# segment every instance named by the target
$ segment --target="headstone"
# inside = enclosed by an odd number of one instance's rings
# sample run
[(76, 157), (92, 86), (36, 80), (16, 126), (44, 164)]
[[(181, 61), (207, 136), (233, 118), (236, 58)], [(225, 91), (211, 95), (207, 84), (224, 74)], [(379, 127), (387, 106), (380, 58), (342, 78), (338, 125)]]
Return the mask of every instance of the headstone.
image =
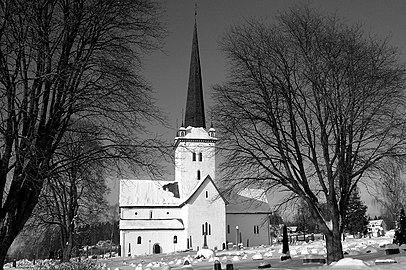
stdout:
[(261, 262), (258, 267), (260, 269), (271, 268), (271, 264), (267, 262)]
[(227, 260), (226, 265), (226, 270), (234, 270), (233, 264), (231, 260)]
[(221, 270), (221, 264), (217, 259), (214, 263), (214, 270)]

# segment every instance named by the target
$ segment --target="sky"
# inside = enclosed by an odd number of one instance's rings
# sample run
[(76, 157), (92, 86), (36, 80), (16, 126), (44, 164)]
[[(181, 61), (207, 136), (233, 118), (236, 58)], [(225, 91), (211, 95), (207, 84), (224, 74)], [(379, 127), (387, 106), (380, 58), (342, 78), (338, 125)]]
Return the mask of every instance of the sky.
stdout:
[[(212, 103), (211, 94), (212, 86), (223, 83), (227, 77), (227, 61), (219, 49), (219, 42), (229, 28), (233, 25), (243, 22), (244, 18), (262, 18), (273, 21), (278, 13), (297, 4), (309, 3), (310, 7), (316, 8), (324, 12), (333, 13), (342, 18), (349, 24), (362, 24), (365, 31), (381, 39), (389, 37), (391, 44), (400, 48), (402, 53), (402, 58), (406, 60), (406, 1), (400, 0), (393, 1), (389, 0), (317, 0), (311, 1), (275, 0), (161, 0), (165, 10), (163, 20), (167, 25), (168, 35), (163, 44), (163, 50), (152, 53), (144, 58), (144, 76), (154, 89), (157, 105), (167, 117), (170, 128), (163, 128), (158, 131), (170, 140), (174, 137), (177, 127), (177, 123), (181, 123), (182, 113), (186, 104), (186, 99), (192, 38), (195, 13), (195, 3), (197, 3), (197, 24), (206, 114), (206, 121), (210, 126), (210, 117), (209, 108)], [(113, 186), (113, 197), (117, 196), (115, 191)], [(366, 197), (365, 202), (370, 205), (370, 201)]]

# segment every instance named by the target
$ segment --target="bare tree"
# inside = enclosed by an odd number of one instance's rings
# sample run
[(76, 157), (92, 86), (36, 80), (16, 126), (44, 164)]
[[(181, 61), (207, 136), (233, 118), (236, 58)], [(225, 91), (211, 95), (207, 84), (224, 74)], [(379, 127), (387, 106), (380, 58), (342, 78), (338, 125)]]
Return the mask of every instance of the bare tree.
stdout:
[[(222, 48), (230, 62), (228, 81), (222, 85), (214, 87), (215, 109), (219, 129), (223, 134), (219, 143), (225, 159), (221, 167), (223, 171), (225, 184), (230, 188), (263, 188), (266, 192), (278, 189), (288, 190), (293, 197), (299, 197), (305, 201), (313, 217), (326, 237), (327, 259), (329, 263), (343, 258), (341, 237), (344, 227), (343, 221), (346, 214), (349, 196), (360, 180), (368, 177), (370, 171), (385, 157), (404, 155), (406, 146), (404, 93), (405, 77), (405, 67), (399, 63), (397, 51), (386, 42), (366, 37), (359, 27), (346, 25), (337, 18), (305, 7), (299, 7), (280, 14), (274, 24), (259, 20), (250, 20), (231, 28), (222, 41)], [(326, 203), (332, 218), (330, 227), (322, 208)]]
[(394, 160), (390, 160), (384, 163), (376, 179), (374, 188), (371, 191), (374, 200), (381, 209), (381, 215), (385, 222), (389, 228), (395, 228), (395, 223), (397, 219), (401, 209), (406, 206), (406, 184), (403, 166), (398, 161)]
[(103, 151), (102, 143), (98, 139), (98, 128), (88, 123), (83, 123), (79, 122), (71, 126), (74, 130), (67, 130), (51, 162), (52, 166), (55, 170), (47, 180), (33, 216), (38, 226), (58, 226), (60, 233), (62, 251), (62, 261), (66, 262), (70, 259), (72, 251), (76, 247), (75, 238), (77, 226), (91, 224), (100, 220), (100, 217), (106, 216), (108, 207), (105, 197), (108, 191), (105, 181), (109, 160), (109, 155)]
[(51, 167), (51, 161), (66, 131), (72, 123), (72, 119), (85, 119), (100, 128), (105, 150), (117, 163), (121, 160), (132, 161), (149, 169), (154, 169), (152, 151), (145, 151), (149, 147), (154, 147), (150, 141), (141, 140), (139, 135), (144, 129), (142, 123), (161, 119), (151, 96), (151, 89), (140, 76), (142, 55), (161, 46), (161, 42), (164, 32), (160, 22), (161, 8), (156, 2), (146, 0), (6, 0), (0, 2), (0, 184), (0, 270), (9, 247), (32, 213), (46, 179), (51, 179), (52, 173), (58, 171)]

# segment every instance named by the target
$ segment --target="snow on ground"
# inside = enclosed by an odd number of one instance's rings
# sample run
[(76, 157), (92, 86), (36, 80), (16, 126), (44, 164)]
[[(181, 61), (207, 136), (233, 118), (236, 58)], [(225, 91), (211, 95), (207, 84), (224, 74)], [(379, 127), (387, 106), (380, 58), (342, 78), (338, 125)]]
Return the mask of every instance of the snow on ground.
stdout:
[[(231, 263), (237, 264), (238, 270), (238, 262), (246, 260), (253, 260), (258, 261), (272, 258), (279, 259), (282, 254), (281, 244), (276, 244), (272, 246), (265, 246), (246, 248), (239, 250), (233, 250), (212, 252), (211, 250), (202, 250), (196, 254), (196, 252), (178, 253), (129, 257), (123, 258), (97, 259), (102, 266), (103, 270), (111, 270), (115, 269), (126, 270), (143, 270), (150, 268), (151, 270), (169, 268), (181, 268), (187, 260), (190, 266), (185, 267), (189, 269), (202, 264), (212, 264), (217, 260), (221, 263), (222, 269), (226, 269), (226, 264)], [(374, 256), (369, 256), (367, 261), (347, 257), (330, 265), (306, 267), (307, 270), (316, 269), (371, 269), (376, 270), (393, 269), (406, 269), (406, 252), (401, 249), (401, 253), (385, 258), (374, 258)], [(372, 254), (380, 252), (388, 245), (392, 243), (393, 237), (393, 232), (388, 232), (386, 236), (380, 237), (355, 239), (349, 238), (343, 241), (343, 251), (350, 256), (353, 255)], [(289, 246), (290, 250), (290, 254), (293, 260), (301, 260), (305, 258), (320, 258), (326, 256), (325, 242), (322, 240), (306, 243), (296, 243)], [(32, 262), (25, 260), (21, 260), (17, 262), (17, 268), (33, 268)], [(45, 260), (36, 262), (43, 265), (55, 263), (51, 261)], [(3, 268), (12, 268), (11, 263), (7, 263)]]

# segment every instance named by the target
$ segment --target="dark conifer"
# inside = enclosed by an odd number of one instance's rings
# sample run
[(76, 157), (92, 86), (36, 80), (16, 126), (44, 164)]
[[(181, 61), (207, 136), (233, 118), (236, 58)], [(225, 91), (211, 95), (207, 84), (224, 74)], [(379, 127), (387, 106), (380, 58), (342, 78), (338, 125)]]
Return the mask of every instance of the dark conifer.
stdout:
[(367, 231), (368, 218), (366, 217), (367, 207), (361, 200), (360, 194), (357, 186), (351, 193), (349, 200), (348, 205), (347, 211), (345, 219), (345, 228), (347, 232), (353, 235)]
[(393, 242), (399, 245), (406, 244), (406, 217), (404, 209), (402, 208), (398, 219), (396, 228), (394, 240)]
[(283, 227), (283, 234), (282, 245), (283, 243), (282, 251), (283, 255), (281, 256), (281, 260), (283, 261), (291, 258), (289, 252), (289, 248), (288, 237), (287, 228), (285, 224)]

